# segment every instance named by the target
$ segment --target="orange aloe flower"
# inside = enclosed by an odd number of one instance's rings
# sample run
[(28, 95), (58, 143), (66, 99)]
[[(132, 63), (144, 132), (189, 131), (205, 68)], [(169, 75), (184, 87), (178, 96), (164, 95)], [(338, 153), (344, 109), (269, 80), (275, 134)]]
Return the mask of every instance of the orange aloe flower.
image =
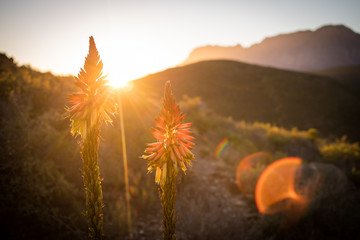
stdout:
[(96, 47), (93, 37), (90, 37), (89, 52), (85, 60), (84, 68), (81, 69), (77, 77), (75, 77), (75, 84), (81, 90), (69, 96), (69, 100), (72, 105), (68, 110), (71, 122), (71, 133), (74, 135), (81, 135), (81, 141), (80, 145), (81, 151), (81, 155), (83, 162), (83, 176), (86, 195), (86, 216), (88, 221), (90, 234), (91, 239), (103, 239), (103, 215), (102, 211), (103, 205), (103, 197), (98, 162), (98, 150), (100, 141), (99, 137), (102, 120), (108, 122), (112, 121), (108, 113), (115, 113), (115, 106), (110, 87), (106, 83), (108, 82), (102, 72), (103, 65)]
[(194, 145), (193, 141), (195, 138), (191, 136), (191, 131), (190, 129), (191, 123), (182, 123), (185, 117), (185, 114), (181, 113), (179, 107), (175, 102), (175, 100), (171, 91), (171, 86), (169, 80), (165, 86), (165, 92), (163, 102), (163, 107), (159, 115), (154, 122), (155, 128), (152, 129), (152, 134), (158, 141), (154, 143), (147, 144), (145, 153), (149, 155), (143, 155), (142, 158), (148, 160), (148, 171), (152, 172), (156, 170), (155, 182), (162, 185), (165, 183), (166, 175), (166, 170), (169, 158), (173, 164), (176, 174), (179, 166), (184, 173), (186, 172), (187, 166), (191, 166), (191, 160), (195, 157), (191, 151)]
[(109, 115), (115, 113), (115, 106), (110, 86), (106, 85), (109, 82), (106, 79), (107, 75), (103, 76), (102, 70), (103, 64), (96, 47), (93, 37), (91, 35), (90, 39), (89, 52), (85, 60), (84, 68), (81, 69), (77, 77), (75, 77), (75, 84), (81, 91), (74, 93), (69, 96), (69, 100), (72, 105), (68, 110), (70, 112), (71, 128), (71, 132), (74, 136), (79, 134), (86, 139), (86, 132), (96, 125), (102, 119), (106, 122), (113, 122)]

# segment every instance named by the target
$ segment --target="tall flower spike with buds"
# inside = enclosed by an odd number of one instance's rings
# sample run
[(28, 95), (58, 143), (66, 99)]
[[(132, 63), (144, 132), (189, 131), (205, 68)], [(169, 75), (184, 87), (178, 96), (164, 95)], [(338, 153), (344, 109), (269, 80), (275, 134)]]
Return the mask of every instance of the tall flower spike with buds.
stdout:
[(170, 82), (168, 81), (165, 86), (165, 92), (163, 102), (163, 107), (159, 115), (154, 122), (155, 128), (152, 129), (153, 136), (158, 140), (157, 142), (148, 144), (145, 151), (146, 155), (141, 156), (148, 161), (148, 171), (152, 172), (156, 170), (155, 182), (160, 185), (160, 196), (163, 209), (163, 217), (164, 239), (176, 239), (175, 234), (175, 225), (176, 223), (174, 206), (175, 208), (176, 190), (175, 183), (179, 168), (185, 173), (187, 166), (191, 166), (191, 161), (194, 157), (191, 151), (194, 145), (193, 141), (195, 138), (191, 136), (190, 123), (182, 123), (185, 117), (176, 103), (171, 90)]
[(72, 105), (69, 109), (71, 124), (71, 133), (76, 136), (80, 135), (84, 138), (86, 138), (88, 132), (103, 120), (111, 123), (112, 119), (108, 115), (116, 112), (115, 107), (114, 100), (111, 93), (111, 87), (107, 85), (108, 81), (106, 79), (107, 75), (103, 75), (102, 71), (103, 67), (103, 64), (96, 47), (93, 36), (90, 36), (89, 52), (85, 60), (84, 68), (81, 69), (77, 77), (75, 77), (75, 85), (79, 88), (79, 92), (74, 93), (69, 96), (69, 100)]
[(86, 195), (86, 215), (88, 222), (91, 239), (102, 239), (103, 235), (103, 216), (102, 212), (103, 204), (103, 198), (98, 163), (98, 155), (100, 128), (103, 120), (111, 123), (109, 115), (115, 113), (115, 106), (110, 87), (106, 85), (107, 81), (106, 76), (102, 76), (102, 71), (103, 65), (96, 47), (93, 37), (90, 37), (89, 53), (86, 58), (84, 66), (76, 78), (75, 85), (81, 90), (69, 96), (69, 100), (72, 105), (68, 110), (70, 114), (71, 126), (71, 133), (76, 136), (81, 135), (81, 154), (83, 162), (83, 176)]

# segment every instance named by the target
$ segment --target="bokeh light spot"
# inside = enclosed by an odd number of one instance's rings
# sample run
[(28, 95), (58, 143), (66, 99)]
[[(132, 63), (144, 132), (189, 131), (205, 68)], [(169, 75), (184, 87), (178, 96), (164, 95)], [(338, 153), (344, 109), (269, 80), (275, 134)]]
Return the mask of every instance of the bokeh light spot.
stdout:
[(296, 210), (297, 212), (305, 209), (306, 203), (305, 199), (295, 191), (295, 184), (297, 171), (301, 169), (302, 161), (300, 158), (292, 157), (288, 157), (276, 161), (269, 165), (262, 173), (256, 185), (255, 194), (255, 199), (257, 207), (260, 213), (267, 214), (272, 214), (289, 210)]

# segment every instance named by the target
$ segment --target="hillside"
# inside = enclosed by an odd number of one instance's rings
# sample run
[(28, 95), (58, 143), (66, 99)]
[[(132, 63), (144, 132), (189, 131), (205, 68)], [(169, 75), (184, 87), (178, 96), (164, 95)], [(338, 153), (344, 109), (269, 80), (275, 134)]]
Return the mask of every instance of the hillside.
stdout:
[(265, 38), (261, 43), (253, 45), (248, 48), (244, 48), (239, 45), (233, 47), (207, 46), (197, 48), (193, 50), (183, 64), (187, 64), (204, 60), (225, 59), (273, 67), (283, 69), (302, 71), (319, 70), (333, 67), (357, 65), (360, 64), (360, 34), (354, 32), (345, 26), (341, 25), (332, 25), (322, 27), (314, 31), (302, 31)]
[(336, 79), (342, 83), (345, 84), (351, 88), (354, 93), (358, 96), (360, 96), (360, 65), (355, 65), (357, 66), (351, 66), (337, 67), (314, 71), (312, 73), (323, 76), (327, 76)]
[(164, 82), (170, 79), (174, 87), (175, 96), (179, 99), (185, 94), (192, 96), (200, 96), (207, 105), (216, 112), (224, 116), (230, 116), (237, 120), (268, 122), (289, 128), (296, 127), (302, 129), (315, 128), (327, 136), (334, 134), (339, 137), (346, 133), (351, 140), (359, 140), (360, 128), (357, 124), (360, 120), (360, 104), (359, 100), (346, 85), (330, 78), (310, 74), (286, 71), (230, 61), (207, 61), (176, 68), (169, 69), (159, 73), (153, 74), (138, 80), (134, 81), (135, 88), (140, 89), (160, 95)]
[[(248, 74), (258, 83), (257, 76), (249, 74), (254, 70), (279, 76), (273, 82), (281, 81), (281, 76), (288, 77), (290, 82), (294, 81), (292, 73), (232, 62), (214, 62), (196, 64), (163, 72), (135, 82), (135, 88), (123, 95), (124, 119), (126, 136), (134, 239), (161, 239), (161, 208), (157, 187), (154, 182), (154, 174), (148, 174), (146, 161), (138, 157), (143, 154), (146, 144), (154, 141), (150, 130), (161, 106), (159, 94), (163, 94), (162, 78), (171, 79), (182, 111), (187, 114), (186, 122), (192, 122), (195, 142), (193, 167), (188, 169), (186, 176), (181, 174), (178, 178), (178, 195), (176, 204), (177, 220), (176, 234), (179, 240), (192, 239), (308, 239), (312, 240), (327, 239), (359, 239), (358, 225), (360, 216), (359, 194), (360, 180), (360, 147), (358, 143), (350, 143), (344, 138), (335, 141), (319, 137), (315, 130), (301, 131), (294, 129), (287, 129), (266, 124), (237, 121), (219, 115), (204, 104), (199, 97), (179, 99), (179, 95), (195, 92), (205, 93), (208, 88), (213, 99), (219, 103), (229, 101), (228, 94), (265, 92), (264, 87), (252, 85), (242, 91), (237, 82), (247, 82), (248, 78), (232, 79), (237, 73)], [(19, 66), (11, 59), (0, 53), (0, 174), (1, 201), (0, 208), (0, 225), (4, 239), (88, 239), (86, 219), (83, 215), (85, 208), (85, 196), (82, 177), (82, 162), (77, 141), (70, 133), (69, 119), (65, 117), (64, 105), (68, 104), (67, 95), (74, 91), (72, 78), (56, 76), (36, 71), (27, 66)], [(288, 156), (301, 157), (305, 164), (301, 171), (301, 181), (296, 183), (296, 189), (309, 190), (297, 192), (308, 198), (310, 204), (304, 216), (289, 225), (294, 208), (272, 215), (264, 215), (258, 211), (253, 196), (257, 179), (269, 163)], [(104, 200), (104, 227), (105, 239), (127, 239), (126, 226), (124, 180), (119, 119), (115, 114), (113, 124), (103, 124), (99, 154), (99, 165), (101, 174)], [(243, 174), (241, 179), (248, 187), (245, 192), (240, 191), (236, 183), (237, 167), (241, 159), (251, 154), (261, 152), (274, 156), (265, 163), (261, 161)], [(214, 152), (221, 140), (227, 138), (229, 145), (214, 157)], [(317, 82), (319, 77), (303, 74), (301, 78)], [(286, 199), (289, 206), (298, 202)], [(285, 86), (282, 90), (288, 91), (289, 87)], [(222, 79), (219, 85), (213, 85)], [(315, 195), (310, 189), (316, 189)]]

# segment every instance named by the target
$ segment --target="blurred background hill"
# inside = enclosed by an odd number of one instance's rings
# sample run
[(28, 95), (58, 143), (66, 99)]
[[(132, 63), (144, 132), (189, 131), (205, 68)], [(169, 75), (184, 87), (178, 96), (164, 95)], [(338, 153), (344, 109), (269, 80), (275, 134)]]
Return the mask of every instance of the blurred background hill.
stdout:
[(356, 65), (354, 66), (336, 67), (315, 71), (313, 71), (314, 74), (331, 77), (339, 81), (343, 84), (348, 85), (353, 92), (356, 96), (360, 96), (360, 80), (359, 82), (360, 76), (360, 65)]
[(218, 114), (238, 120), (266, 122), (289, 128), (296, 127), (303, 130), (314, 128), (318, 129), (323, 136), (341, 137), (346, 134), (351, 140), (359, 141), (360, 131), (358, 124), (360, 120), (360, 98), (354, 91), (360, 81), (358, 77), (348, 72), (353, 78), (349, 80), (337, 80), (333, 78), (319, 75), (332, 75), (320, 73), (313, 74), (289, 71), (231, 61), (219, 60), (213, 60), (196, 63), (163, 71), (134, 81), (135, 88), (157, 93), (160, 98), (162, 91), (162, 87), (167, 80), (171, 80), (175, 90), (175, 96), (180, 99), (184, 93), (191, 97), (199, 96), (206, 104)]

